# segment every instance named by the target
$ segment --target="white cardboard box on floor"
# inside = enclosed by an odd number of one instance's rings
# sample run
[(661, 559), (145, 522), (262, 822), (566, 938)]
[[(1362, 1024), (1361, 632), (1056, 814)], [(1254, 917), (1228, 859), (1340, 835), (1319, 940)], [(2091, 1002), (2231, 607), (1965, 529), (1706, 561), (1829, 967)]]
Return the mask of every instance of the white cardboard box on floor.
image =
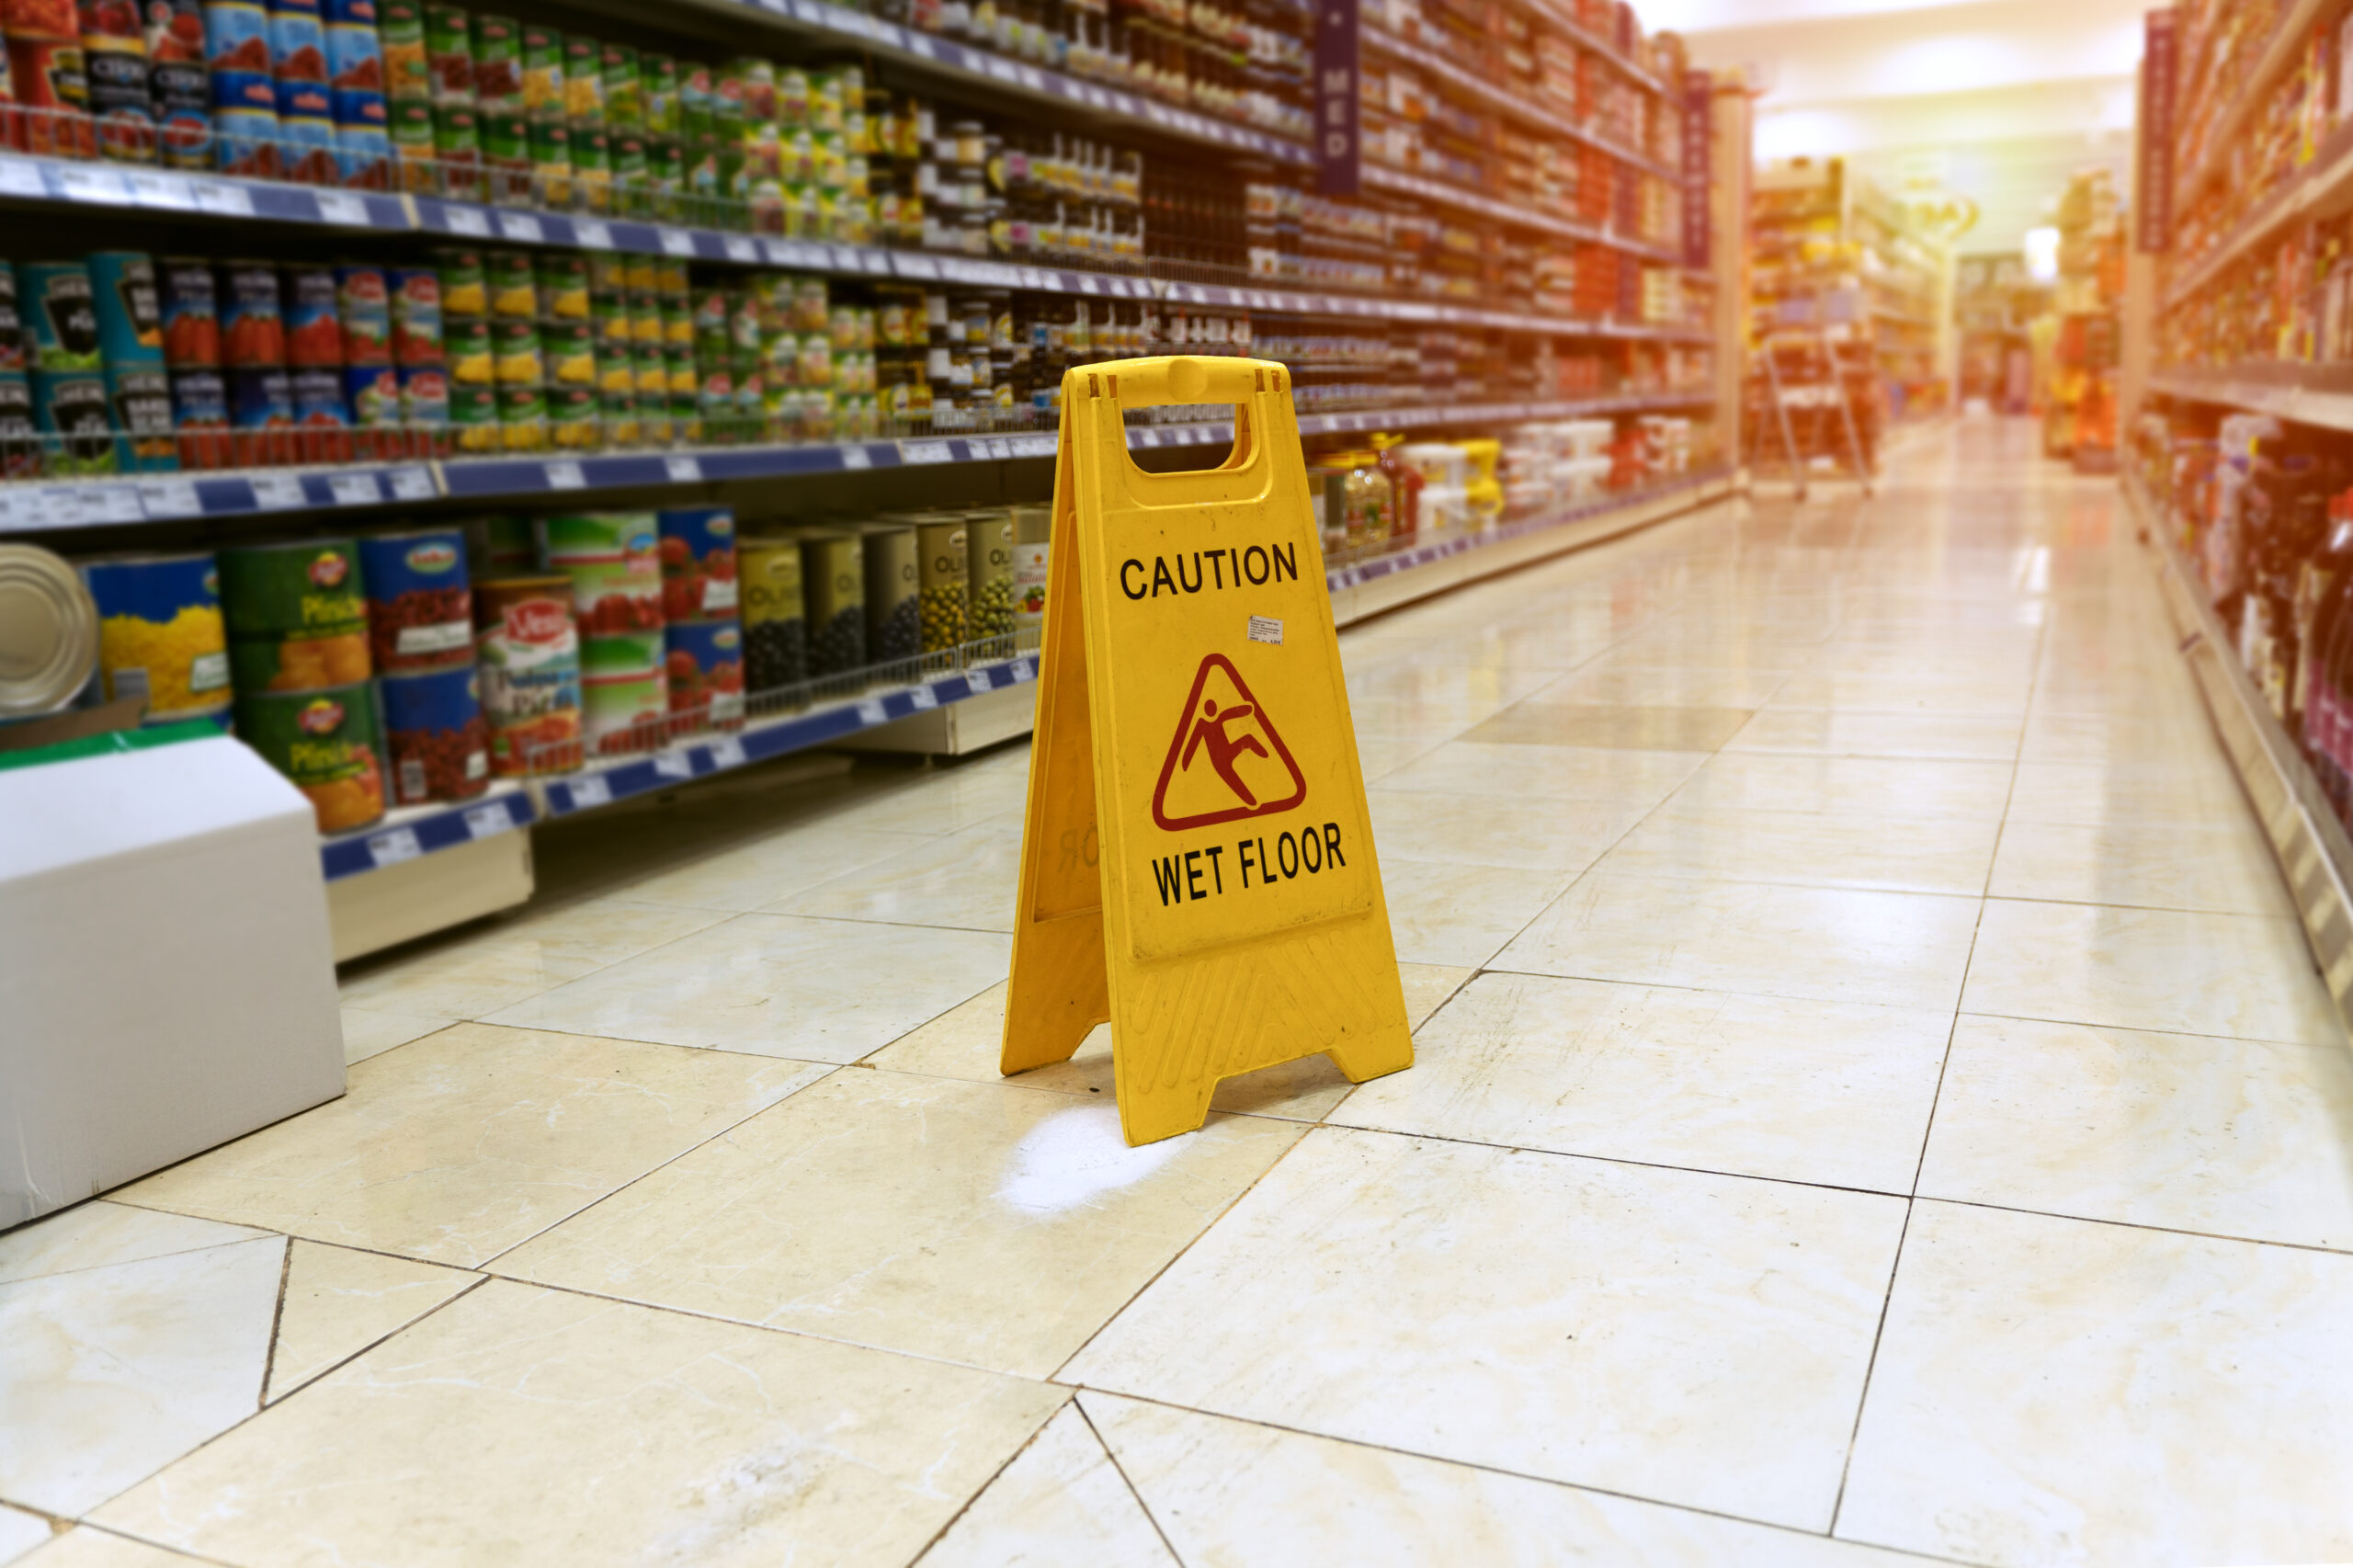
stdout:
[(0, 772), (0, 1229), (58, 1209), (340, 1095), (345, 1087), (340, 1018), (314, 818), (307, 800), (242, 743), (222, 736)]

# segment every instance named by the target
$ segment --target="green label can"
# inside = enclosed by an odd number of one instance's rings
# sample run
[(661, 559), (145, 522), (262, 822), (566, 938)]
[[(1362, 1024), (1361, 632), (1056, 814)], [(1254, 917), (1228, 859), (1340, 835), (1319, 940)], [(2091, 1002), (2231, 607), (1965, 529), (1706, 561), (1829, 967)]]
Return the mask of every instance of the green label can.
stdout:
[(591, 314), (590, 271), (587, 256), (576, 252), (548, 252), (538, 257), (535, 270), (540, 311), (544, 319), (586, 321)]
[(969, 531), (962, 517), (923, 520), (916, 526), (922, 651), (928, 653), (960, 646), (967, 638), (969, 558)]
[(337, 833), (365, 826), (381, 818), (384, 805), (381, 737), (371, 683), (364, 681), (321, 689), (298, 692), (261, 692), (240, 695), (233, 707), (237, 735), (310, 798), (322, 833)]
[(225, 547), (218, 551), (224, 624), (231, 637), (280, 637), (295, 633), (314, 637), (366, 632), (364, 584), (354, 540), (345, 538)]
[(997, 507), (968, 513), (969, 609), (969, 638), (975, 641), (1006, 636), (1014, 631), (1016, 528), (1012, 508)]

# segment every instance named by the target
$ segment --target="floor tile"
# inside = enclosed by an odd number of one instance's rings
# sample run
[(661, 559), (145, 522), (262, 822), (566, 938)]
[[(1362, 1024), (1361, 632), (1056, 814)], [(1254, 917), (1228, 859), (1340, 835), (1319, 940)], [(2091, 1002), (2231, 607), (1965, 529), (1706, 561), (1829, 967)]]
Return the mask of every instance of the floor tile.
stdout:
[(352, 971), (339, 988), (345, 1009), (396, 1012), (414, 1017), (478, 1018), (630, 956), (647, 951), (725, 918), (715, 912), (680, 909), (601, 898), (544, 914), (527, 914), (494, 922), (478, 933), (466, 932)]
[(2034, 712), (2024, 726), (2021, 760), (2043, 763), (2115, 763), (2130, 765), (2163, 764), (2183, 754), (2217, 753), (2220, 747), (2210, 723), (2200, 712), (2181, 710), (2154, 720), (2146, 714)]
[(1765, 704), (1790, 677), (1786, 672), (1724, 667), (1612, 664), (1560, 676), (1533, 695), (1533, 699), (1546, 704), (1681, 705), (1753, 710)]
[(1022, 848), (1021, 824), (1017, 818), (1002, 826), (986, 825), (926, 842), (764, 904), (766, 913), (852, 921), (869, 921), (1006, 933), (1012, 932)]
[(1774, 694), (1773, 702), (1781, 707), (1875, 711), (1949, 717), (2022, 718), (2028, 710), (2032, 684), (2029, 671), (1969, 676), (1943, 676), (1898, 667), (1866, 669), (1817, 669), (1796, 673)]
[(2353, 1558), (2353, 1257), (1923, 1201), (1908, 1227), (1836, 1529), (1841, 1536), (2015, 1568), (2046, 1564), (2126, 1563), (2158, 1568), (2222, 1563), (2313, 1563)]
[(340, 1011), (347, 1065), (363, 1061), (445, 1028), (457, 1019), (442, 1017), (345, 1007)]
[(1924, 714), (1795, 707), (1775, 704), (1766, 707), (1724, 744), (1725, 751), (1808, 754), (1844, 756), (2011, 761), (2018, 756), (2021, 724), (2014, 716)]
[[(1000, 983), (873, 1054), (864, 1064), (881, 1069), (1075, 1095), (1114, 1096), (1111, 1030), (1107, 1024), (1096, 1027), (1071, 1059), (1006, 1077), (998, 1071), (1005, 1028), (1005, 986)], [(1212, 1100), (1212, 1110), (1313, 1121), (1324, 1118), (1354, 1086), (1320, 1054), (1222, 1081)], [(1404, 963), (1399, 971), (1410, 1026), (1417, 1029), (1472, 976), (1470, 968)]]
[(1833, 1001), (1950, 1009), (1960, 992), (1980, 901), (1957, 897), (1615, 875), (1589, 873), (1490, 962), (1493, 969)]
[(819, 1062), (851, 1062), (1004, 977), (1009, 964), (1010, 938), (997, 934), (756, 914), (739, 916), (636, 960), (624, 961), (498, 1013), (494, 1021), (516, 1026)]
[(1068, 1397), (1065, 1391), (975, 1370), (493, 1280), (108, 1506), (97, 1522), (192, 1552), (262, 1568), (359, 1563), (554, 1562), (585, 1567), (665, 1562), (717, 1568), (795, 1562), (904, 1564)]
[(472, 1024), (459, 1026), (352, 1068), (347, 1096), (144, 1179), (119, 1193), (130, 1202), (450, 1265), (472, 1267), (820, 1077), (826, 1069), (810, 1064)]
[(53, 1533), (48, 1520), (37, 1515), (0, 1505), (0, 1564), (17, 1562), (36, 1547), (49, 1543)]
[(1984, 892), (1995, 847), (1998, 824), (1991, 820), (1948, 817), (1914, 818), (1811, 812), (1739, 810), (1671, 802), (1650, 814), (1598, 861), (1599, 872), (1977, 896)]
[(2295, 911), (2272, 848), (2251, 821), (2234, 822), (2226, 826), (2090, 824), (2051, 824), (2021, 821), (2006, 824), (1989, 888), (1995, 897), (2262, 915), (2293, 918)]
[(1158, 1531), (1074, 1403), (1064, 1406), (921, 1559), (917, 1568), (1178, 1568)]
[(1509, 709), (1469, 731), (1464, 738), (1472, 742), (1666, 751), (1711, 751), (1726, 743), (1748, 720), (1751, 710), (1738, 707), (1579, 704), (1529, 701)]
[(1577, 873), (1592, 863), (1643, 815), (1643, 807), (1563, 801), (1534, 802), (1521, 808), (1501, 808), (1495, 798), (1376, 787), (1367, 791), (1374, 835), (1385, 868), (1392, 860), (1416, 860), (1452, 865)]
[(1303, 1131), (1300, 1123), (1263, 1118), (1215, 1118), (1199, 1132), (1133, 1149), (1125, 1144), (1110, 1096), (1079, 1102), (997, 1085), (862, 1069), (843, 1073), (694, 1151), (583, 1215), (498, 1260), (496, 1271), (535, 1281), (1045, 1378), (1281, 1156)]
[(2244, 792), (2228, 762), (2219, 756), (2191, 752), (2165, 761), (2051, 763), (2028, 760), (2019, 764), (2008, 814), (2009, 821), (2117, 825), (2237, 827), (2252, 822)]
[(271, 1236), (0, 1284), (0, 1496), (59, 1516), (80, 1516), (252, 1415), (259, 1402), (286, 1246), (282, 1237)]
[(1951, 1023), (1946, 1012), (1774, 999), (1491, 972), (1472, 980), (1417, 1037), (1415, 1067), (1363, 1085), (1328, 1118), (1333, 1123), (1471, 1142), (1901, 1193), (1911, 1191)]
[(800, 826), (747, 846), (735, 846), (632, 883), (627, 896), (635, 902), (735, 914), (750, 912), (846, 874), (887, 860), (932, 842), (931, 835), (909, 832), (884, 832), (826, 824)]
[(1083, 1385), (1408, 1451), (1815, 1529), (1827, 1528), (1904, 1207), (1893, 1198), (1319, 1128), (1073, 1361), (1062, 1375)]
[(1988, 902), (1961, 1004), (1966, 1011), (2176, 1032), (2345, 1044), (2345, 1027), (2313, 967), (2301, 926), (2286, 918), (1995, 899)]
[(1727, 750), (1710, 758), (1677, 789), (1672, 801), (1677, 808), (1789, 811), (1912, 819), (1946, 818), (2001, 821), (2015, 769), (2006, 762), (1835, 756)]
[(1563, 892), (1575, 877), (1568, 870), (1538, 870), (1387, 858), (1381, 863), (1383, 889), (1389, 909), (1392, 939), (1401, 960), (1475, 967), (1486, 962)]
[(199, 1560), (88, 1526), (81, 1526), (68, 1531), (33, 1555), (17, 1560), (22, 1568), (189, 1568)]
[(1650, 1568), (1891, 1568), (1915, 1560), (1809, 1535), (1091, 1392), (1078, 1400), (1186, 1562), (1226, 1568), (1286, 1568), (1312, 1562), (1347, 1563), (1353, 1568), (1416, 1568), (1431, 1563), (1563, 1564), (1598, 1568), (1640, 1562)]
[(1455, 741), (1433, 748), (1381, 778), (1386, 789), (1520, 798), (1532, 801), (1575, 800), (1618, 801), (1631, 805), (1654, 805), (1708, 760), (1707, 752), (1643, 751), (1622, 748), (1560, 746)]
[(2123, 1222), (2353, 1251), (2353, 1060), (2341, 1041), (2310, 1044), (2246, 1041), (1963, 1015), (1957, 1025), (1919, 1182), (1922, 1195)]
[(264, 1403), (272, 1403), (336, 1365), (451, 1300), (482, 1279), (478, 1274), (297, 1239), (291, 1242)]
[(97, 1199), (89, 1201), (0, 1234), (0, 1284), (193, 1251), (266, 1236), (265, 1231)]

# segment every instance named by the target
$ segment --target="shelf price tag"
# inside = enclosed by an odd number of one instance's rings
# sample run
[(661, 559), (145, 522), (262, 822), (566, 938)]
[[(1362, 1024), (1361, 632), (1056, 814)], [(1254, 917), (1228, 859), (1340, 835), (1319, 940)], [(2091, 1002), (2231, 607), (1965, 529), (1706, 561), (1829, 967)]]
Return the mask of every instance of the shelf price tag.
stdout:
[(967, 671), (965, 677), (969, 688), (974, 693), (986, 692), (993, 688), (992, 677), (986, 667), (975, 667)]
[(608, 804), (612, 798), (608, 781), (600, 775), (591, 774), (572, 780), (569, 785), (569, 793), (573, 810)]
[(902, 462), (907, 464), (935, 464), (953, 461), (953, 450), (947, 440), (920, 440), (900, 442), (900, 454)]
[(354, 473), (335, 473), (328, 476), (328, 485), (335, 504), (339, 506), (375, 505), (382, 499), (382, 493), (373, 472)]
[(462, 814), (470, 837), (480, 840), (511, 829), (515, 824), (506, 802), (501, 800), (468, 808)]
[(195, 199), (187, 180), (177, 176), (151, 172), (127, 171), (125, 176), (133, 199), (142, 207), (170, 210), (191, 210), (195, 205)]
[(193, 481), (183, 478), (141, 482), (137, 486), (141, 504), (145, 516), (150, 518), (177, 517), (200, 515), (203, 508)]
[(859, 445), (844, 445), (839, 449), (842, 465), (845, 470), (855, 471), (869, 469), (871, 465), (870, 456), (864, 447)]
[(354, 194), (321, 191), (313, 195), (321, 220), (327, 223), (355, 227), (372, 226), (372, 221), (365, 198)]
[(469, 206), (445, 203), (443, 210), (446, 224), (450, 233), (478, 238), (489, 238), (491, 233), (487, 214), (479, 209)]
[(436, 489), (430, 470), (422, 466), (412, 466), (390, 470), (387, 474), (394, 499), (405, 501), (429, 500), (436, 496)]
[(920, 711), (935, 709), (939, 706), (938, 699), (931, 687), (926, 684), (913, 687), (910, 691), (911, 702), (915, 710)]
[(84, 487), (80, 502), (86, 520), (108, 523), (142, 520), (144, 514), (139, 490), (132, 484), (104, 484)]
[(609, 225), (600, 220), (573, 219), (573, 224), (575, 239), (582, 248), (596, 250), (608, 250), (612, 248), (613, 241)]
[(543, 228), (537, 217), (529, 214), (510, 212), (500, 215), (499, 224), (505, 237), (519, 243), (535, 244), (542, 243), (544, 239)]
[(419, 858), (425, 852), (414, 827), (401, 826), (370, 835), (366, 842), (373, 864), (379, 869)]
[(662, 752), (652, 759), (654, 772), (662, 777), (684, 779), (693, 777), (693, 768), (689, 755), (683, 752)]
[(666, 457), (665, 460), (667, 478), (671, 483), (700, 483), (704, 477), (698, 458), (689, 455)]
[(660, 247), (664, 254), (674, 256), (692, 258), (696, 250), (693, 233), (684, 230), (665, 226), (658, 231)]
[(64, 199), (81, 202), (112, 204), (127, 202), (132, 198), (131, 188), (119, 174), (97, 165), (65, 165), (51, 169), (56, 195)]
[(1010, 678), (1017, 684), (1029, 681), (1033, 678), (1034, 667), (1030, 660), (1026, 659), (1014, 662), (1009, 668)]
[(12, 157), (0, 157), (0, 194), (44, 199), (48, 194), (39, 165)]
[(879, 725), (888, 721), (887, 710), (881, 699), (870, 698), (858, 701), (857, 711), (861, 723), (868, 726)]
[(714, 768), (730, 768), (744, 766), (748, 759), (741, 739), (730, 736), (722, 738), (712, 743), (708, 749)]
[(585, 488), (586, 479), (583, 466), (575, 461), (555, 461), (544, 464), (543, 474), (546, 484), (551, 490), (574, 490)]
[(722, 237), (722, 244), (729, 260), (745, 265), (757, 265), (761, 256), (756, 243), (750, 236), (729, 234)]

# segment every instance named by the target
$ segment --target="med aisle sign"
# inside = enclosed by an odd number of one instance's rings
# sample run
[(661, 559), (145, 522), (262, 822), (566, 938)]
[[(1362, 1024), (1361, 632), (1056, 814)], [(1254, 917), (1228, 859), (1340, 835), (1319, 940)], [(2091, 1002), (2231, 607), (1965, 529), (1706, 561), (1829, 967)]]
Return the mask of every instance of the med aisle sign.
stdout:
[[(1108, 362), (1065, 375), (1041, 668), (1002, 1068), (1008, 1074), (1069, 1057), (1097, 1022), (1111, 1022), (1118, 1102), (1128, 1142), (1144, 1143), (1200, 1127), (1221, 1078), (1321, 1052), (1357, 1082), (1410, 1066), (1411, 1044), (1285, 367), (1249, 359), (1175, 358)], [(1218, 469), (1158, 474), (1140, 471), (1127, 452), (1126, 409), (1202, 402), (1234, 404), (1234, 449)]]

